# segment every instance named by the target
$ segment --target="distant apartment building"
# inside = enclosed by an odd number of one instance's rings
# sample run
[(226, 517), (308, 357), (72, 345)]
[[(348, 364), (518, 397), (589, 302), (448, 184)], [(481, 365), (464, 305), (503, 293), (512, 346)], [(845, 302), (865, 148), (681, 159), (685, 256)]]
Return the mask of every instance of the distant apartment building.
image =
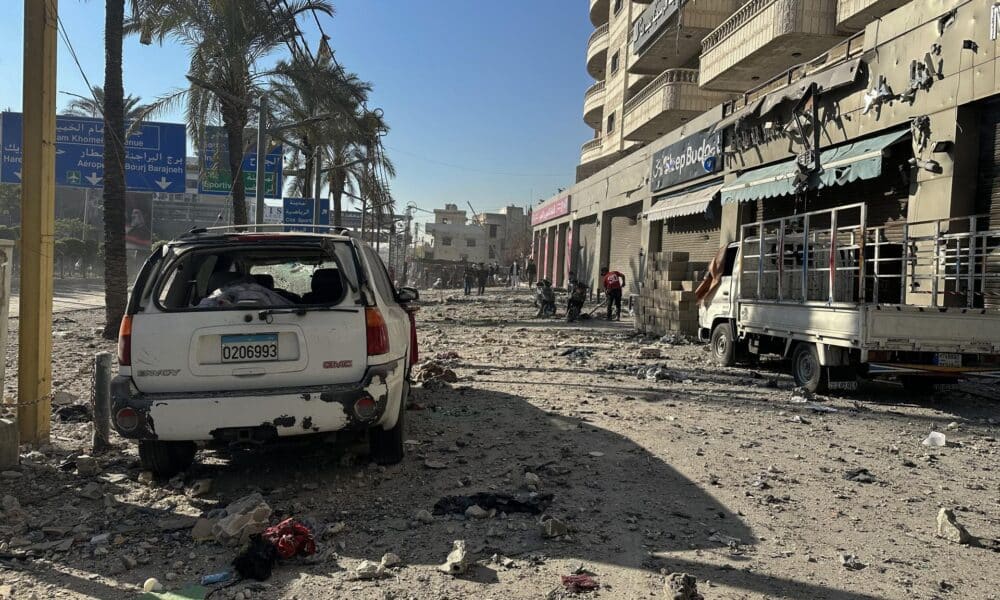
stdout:
[(897, 240), (905, 228), (929, 221), (977, 217), (976, 227), (1000, 228), (1000, 74), (1000, 3), (976, 0), (589, 0), (588, 11), (594, 30), (585, 41), (585, 68), (595, 81), (584, 93), (582, 118), (594, 133), (581, 149), (575, 184), (534, 208), (532, 251), (541, 273), (561, 285), (570, 271), (595, 284), (600, 266), (626, 273), (631, 294), (638, 294), (649, 254), (673, 252), (701, 265), (713, 258), (722, 245), (739, 238), (743, 226), (761, 219), (781, 219), (820, 209), (863, 203), (866, 223), (887, 240)]
[(423, 258), (430, 260), (481, 262), (506, 264), (526, 253), (530, 246), (530, 231), (527, 213), (523, 207), (508, 206), (495, 213), (478, 213), (471, 220), (466, 212), (453, 204), (446, 204), (444, 208), (434, 210), (434, 222), (425, 224), (425, 232), (432, 237), (432, 243), (421, 248)]

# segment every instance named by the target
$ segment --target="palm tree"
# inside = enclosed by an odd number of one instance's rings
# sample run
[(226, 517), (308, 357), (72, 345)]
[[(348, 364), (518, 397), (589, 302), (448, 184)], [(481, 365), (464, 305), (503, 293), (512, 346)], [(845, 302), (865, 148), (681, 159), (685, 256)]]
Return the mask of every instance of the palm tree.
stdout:
[(380, 111), (369, 111), (361, 109), (356, 115), (358, 129), (349, 131), (331, 142), (329, 150), (333, 167), (328, 173), (328, 183), (333, 200), (334, 224), (341, 225), (342, 201), (344, 194), (362, 197), (362, 219), (367, 209), (367, 200), (373, 200), (373, 209), (384, 210), (394, 205), (387, 183), (381, 174), (392, 177), (396, 174), (394, 164), (384, 155), (379, 137), (388, 132), (388, 127)]
[(297, 18), (310, 11), (333, 15), (333, 7), (329, 0), (284, 0), (276, 5), (271, 0), (141, 0), (144, 9), (139, 19), (134, 19), (128, 26), (128, 30), (159, 41), (170, 38), (189, 48), (190, 60), (187, 77), (192, 85), (186, 91), (168, 96), (166, 103), (187, 99), (187, 121), (191, 136), (200, 143), (205, 139), (205, 127), (210, 117), (221, 115), (228, 148), (228, 163), (232, 184), (233, 219), (235, 224), (247, 224), (242, 164), (245, 128), (249, 120), (252, 100), (258, 93), (259, 80), (269, 74), (258, 70), (258, 62), (284, 44), (290, 44), (298, 34)]
[(324, 159), (329, 160), (327, 146), (346, 132), (361, 131), (356, 118), (359, 103), (371, 89), (371, 84), (362, 81), (353, 73), (347, 74), (332, 59), (331, 55), (321, 55), (316, 61), (298, 56), (289, 61), (280, 61), (270, 82), (268, 93), (278, 122), (297, 124), (282, 131), (277, 137), (292, 148), (292, 169), (295, 174), (291, 179), (293, 191), (301, 196), (312, 196), (315, 160), (318, 152)]
[[(75, 97), (69, 103), (64, 111), (64, 115), (99, 118), (104, 114), (105, 93), (102, 86), (93, 85), (90, 97), (73, 94), (69, 94)], [(130, 94), (123, 97), (123, 109), (126, 120), (137, 120), (145, 114), (149, 107), (141, 103), (141, 98)]]
[[(125, 161), (125, 98), (123, 84), (122, 61), (125, 15), (125, 0), (106, 0), (105, 31), (105, 79), (101, 94), (101, 113), (105, 121), (104, 130), (104, 177), (103, 186), (105, 321), (103, 337), (113, 340), (118, 334), (120, 325), (127, 303), (127, 260), (125, 238), (125, 193), (126, 189), (124, 165)], [(131, 8), (134, 15), (140, 0), (131, 0)]]

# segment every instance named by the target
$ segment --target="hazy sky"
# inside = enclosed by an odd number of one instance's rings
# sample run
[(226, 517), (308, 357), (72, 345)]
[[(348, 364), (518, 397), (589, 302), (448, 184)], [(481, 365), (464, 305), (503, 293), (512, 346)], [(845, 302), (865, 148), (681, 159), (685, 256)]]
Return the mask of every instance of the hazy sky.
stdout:
[[(376, 87), (369, 106), (383, 108), (392, 130), (384, 142), (399, 171), (392, 187), (399, 206), (412, 201), (427, 209), (449, 202), (465, 206), (468, 200), (479, 210), (493, 210), (508, 204), (528, 205), (572, 184), (581, 144), (593, 134), (582, 121), (583, 92), (592, 82), (585, 70), (585, 47), (591, 29), (584, 0), (505, 0), (498, 2), (443, 0), (335, 0), (336, 16), (320, 19), (340, 62)], [(184, 48), (173, 45), (142, 47), (135, 38), (125, 44), (125, 91), (151, 100), (185, 84), (188, 54)], [(87, 78), (94, 84), (103, 84), (103, 0), (59, 0), (60, 16)], [(0, 0), (5, 18), (0, 21), (0, 109), (21, 110), (23, 12), (21, 0)], [(58, 90), (86, 94), (86, 85), (64, 42), (59, 41)], [(310, 18), (304, 25), (313, 49), (318, 41), (317, 27)], [(181, 122), (180, 113), (155, 119)], [(58, 105), (61, 110), (71, 98), (61, 94)]]

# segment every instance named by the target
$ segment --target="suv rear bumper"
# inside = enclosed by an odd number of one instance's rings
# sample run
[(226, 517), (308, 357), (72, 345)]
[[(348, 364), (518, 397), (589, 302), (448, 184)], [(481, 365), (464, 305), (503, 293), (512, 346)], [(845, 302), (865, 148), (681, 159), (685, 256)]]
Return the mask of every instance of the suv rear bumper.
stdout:
[[(381, 423), (388, 407), (397, 408), (401, 398), (391, 398), (392, 385), (403, 377), (403, 358), (389, 363), (370, 367), (360, 383), (298, 388), (155, 394), (145, 394), (136, 390), (129, 376), (116, 376), (111, 383), (112, 423), (118, 433), (126, 438), (141, 440), (183, 441), (229, 441), (300, 435), (313, 433), (365, 429)], [(132, 408), (138, 414), (138, 425), (129, 431), (121, 427), (116, 416), (124, 408)], [(357, 402), (368, 398), (374, 399), (374, 410), (360, 416), (355, 408)]]

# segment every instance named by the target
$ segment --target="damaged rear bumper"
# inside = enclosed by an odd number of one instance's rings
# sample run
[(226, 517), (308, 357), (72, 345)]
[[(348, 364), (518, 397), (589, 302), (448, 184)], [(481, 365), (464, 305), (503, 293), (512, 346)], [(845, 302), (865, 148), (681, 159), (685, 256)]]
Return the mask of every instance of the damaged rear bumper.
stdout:
[[(370, 367), (360, 383), (294, 388), (208, 392), (145, 394), (135, 388), (130, 377), (118, 376), (111, 383), (112, 408), (111, 423), (122, 437), (140, 440), (183, 441), (256, 442), (278, 437), (369, 428), (381, 423), (391, 402), (392, 383), (403, 376), (403, 365), (401, 360)], [(137, 424), (129, 430), (123, 427), (118, 415), (125, 408), (131, 408), (138, 418), (130, 420)]]

